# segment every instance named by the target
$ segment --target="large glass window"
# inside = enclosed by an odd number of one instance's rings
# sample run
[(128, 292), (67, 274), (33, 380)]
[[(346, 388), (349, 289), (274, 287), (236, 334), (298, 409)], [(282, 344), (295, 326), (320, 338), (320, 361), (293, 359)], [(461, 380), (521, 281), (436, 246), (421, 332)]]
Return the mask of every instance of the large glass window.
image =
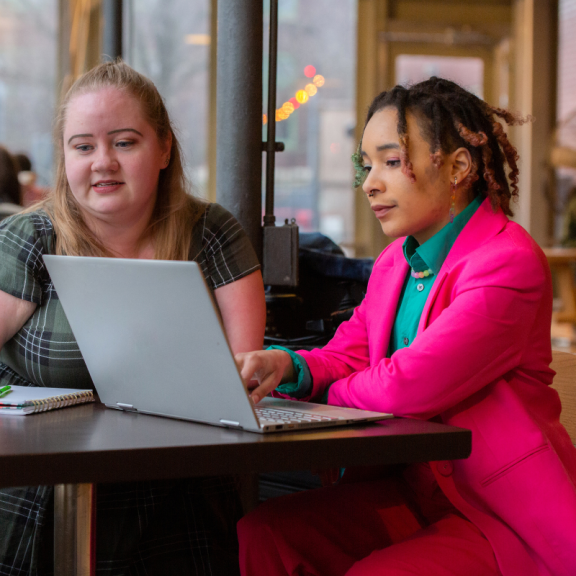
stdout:
[(576, 240), (571, 222), (576, 221), (576, 63), (574, 56), (576, 49), (576, 0), (559, 0), (559, 32), (557, 125), (555, 130), (552, 157), (553, 164), (556, 168), (557, 200), (557, 213), (555, 231), (556, 240), (571, 246), (576, 246)]
[(57, 93), (56, 81), (57, 37), (57, 27), (58, 9), (57, 0), (0, 0), (0, 143), (13, 153), (25, 153), (31, 160), (38, 177), (38, 184), (49, 185), (52, 179), (52, 151), (51, 128)]
[(209, 88), (210, 14), (210, 0), (125, 0), (126, 30), (124, 42), (127, 61), (135, 68), (153, 80), (165, 100), (184, 152), (186, 167), (197, 194), (207, 196), (207, 128)]
[[(277, 109), (293, 99), (292, 112), (277, 122), (277, 140), (285, 142), (286, 150), (276, 155), (276, 180), (275, 211), (279, 223), (286, 218), (295, 218), (303, 231), (320, 230), (339, 242), (352, 242), (354, 214), (350, 155), (354, 152), (356, 37), (357, 0), (317, 0), (313, 2), (298, 0), (280, 0), (279, 5), (279, 35)], [(130, 64), (153, 80), (165, 98), (172, 117), (179, 130), (192, 182), (200, 194), (206, 195), (207, 177), (207, 128), (209, 88), (210, 0), (125, 0), (126, 14), (125, 55)], [(269, 2), (265, 0), (263, 80), (267, 89)], [(296, 101), (296, 93), (308, 87), (305, 103)], [(267, 108), (267, 93), (262, 104)], [(263, 124), (263, 141), (267, 127)]]
[[(295, 218), (302, 231), (320, 230), (338, 243), (352, 243), (354, 239), (354, 195), (352, 189), (352, 167), (350, 158), (354, 151), (356, 55), (357, 0), (317, 0), (310, 2), (299, 0), (280, 0), (279, 5), (277, 112), (277, 140), (285, 143), (285, 151), (276, 155), (275, 196), (275, 215), (280, 223), (286, 218)], [(267, 89), (268, 39), (265, 33), (264, 78)], [(268, 1), (264, 3), (265, 14), (264, 25), (268, 30)], [(264, 94), (264, 108), (267, 109), (267, 94)]]
[(395, 67), (396, 84), (411, 85), (435, 76), (452, 80), (476, 95), (480, 98), (484, 98), (483, 90), (484, 78), (484, 63), (481, 58), (469, 57), (453, 57), (429, 55), (400, 55), (396, 58)]

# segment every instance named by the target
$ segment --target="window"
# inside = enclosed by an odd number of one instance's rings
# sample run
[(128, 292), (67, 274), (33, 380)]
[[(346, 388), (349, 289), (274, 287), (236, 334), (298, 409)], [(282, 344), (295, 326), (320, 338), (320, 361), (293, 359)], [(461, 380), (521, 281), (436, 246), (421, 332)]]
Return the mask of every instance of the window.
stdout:
[(556, 169), (556, 177), (557, 213), (555, 221), (555, 239), (571, 246), (576, 244), (570, 225), (575, 216), (576, 198), (576, 64), (574, 58), (574, 51), (576, 47), (576, 36), (574, 32), (576, 25), (576, 0), (560, 0), (559, 7), (558, 85), (557, 123), (554, 138), (554, 149), (552, 155)]
[(197, 194), (205, 197), (207, 193), (207, 127), (209, 88), (210, 12), (210, 0), (125, 0), (125, 57), (129, 64), (152, 80), (164, 98), (182, 148), (187, 172)]
[[(277, 140), (285, 143), (286, 151), (276, 154), (275, 194), (275, 214), (279, 223), (288, 218), (295, 218), (302, 231), (320, 230), (338, 243), (354, 242), (354, 196), (352, 188), (353, 172), (350, 158), (354, 151), (356, 55), (357, 0), (317, 0), (313, 2), (298, 0), (282, 0), (279, 4), (277, 98), (276, 106), (279, 111), (289, 102), (294, 109), (286, 117), (277, 121)], [(267, 90), (268, 40), (265, 33), (264, 46), (264, 90)], [(264, 28), (268, 31), (269, 5), (265, 1)], [(298, 102), (297, 92), (307, 88), (309, 93)], [(267, 110), (267, 93), (262, 102)], [(263, 126), (263, 140), (266, 140), (266, 126)]]
[(57, 93), (56, 78), (58, 0), (0, 0), (0, 142), (12, 153), (24, 153), (31, 159), (34, 171), (38, 174), (38, 183), (42, 185), (51, 184), (53, 167), (52, 122)]
[(454, 57), (427, 55), (399, 55), (395, 61), (395, 67), (396, 83), (404, 85), (414, 84), (434, 76), (454, 81), (480, 98), (484, 98), (484, 63), (481, 58), (467, 57)]

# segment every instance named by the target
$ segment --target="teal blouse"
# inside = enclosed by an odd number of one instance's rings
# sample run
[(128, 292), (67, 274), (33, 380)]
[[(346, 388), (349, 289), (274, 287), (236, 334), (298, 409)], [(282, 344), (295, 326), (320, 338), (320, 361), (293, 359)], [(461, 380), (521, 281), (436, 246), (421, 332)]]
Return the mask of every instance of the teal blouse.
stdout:
[(388, 358), (397, 350), (410, 346), (417, 334), (419, 321), (427, 299), (439, 271), (458, 236), (483, 201), (477, 197), (455, 218), (421, 246), (413, 236), (408, 236), (403, 245), (404, 256), (411, 268), (416, 272), (431, 270), (430, 274), (422, 278), (415, 278), (408, 272), (401, 294), (389, 345)]
[[(408, 272), (402, 290), (389, 344), (388, 357), (401, 348), (409, 347), (417, 335), (418, 325), (427, 299), (436, 277), (458, 236), (480, 205), (484, 199), (477, 197), (457, 216), (431, 238), (421, 245), (413, 236), (408, 236), (403, 245), (404, 256), (411, 268), (416, 272), (429, 272), (423, 278), (415, 278)], [(278, 346), (274, 346), (268, 349), (283, 349), (291, 355), (297, 382), (281, 384), (277, 389), (278, 392), (297, 398), (302, 398), (309, 395), (312, 389), (312, 377), (304, 358), (293, 351)], [(326, 390), (323, 400), (328, 399)]]

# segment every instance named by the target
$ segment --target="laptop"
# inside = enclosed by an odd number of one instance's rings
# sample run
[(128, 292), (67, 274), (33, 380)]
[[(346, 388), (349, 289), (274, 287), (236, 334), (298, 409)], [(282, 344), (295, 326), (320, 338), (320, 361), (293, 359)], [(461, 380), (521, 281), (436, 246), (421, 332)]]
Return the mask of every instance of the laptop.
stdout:
[(192, 262), (45, 255), (44, 260), (102, 403), (112, 408), (264, 433), (383, 420), (393, 415), (268, 397), (254, 405), (240, 376), (228, 343), (219, 314), (199, 266)]

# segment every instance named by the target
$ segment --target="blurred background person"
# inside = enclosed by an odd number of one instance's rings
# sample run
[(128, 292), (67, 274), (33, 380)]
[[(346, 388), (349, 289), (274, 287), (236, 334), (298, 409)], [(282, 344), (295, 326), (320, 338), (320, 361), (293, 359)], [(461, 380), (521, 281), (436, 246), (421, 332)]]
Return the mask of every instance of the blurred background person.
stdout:
[(49, 188), (37, 186), (37, 174), (33, 171), (31, 161), (27, 155), (23, 153), (19, 153), (14, 156), (18, 169), (18, 179), (21, 189), (21, 203), (25, 208), (45, 198)]
[(21, 210), (20, 199), (21, 190), (18, 178), (18, 169), (14, 158), (5, 147), (0, 146), (0, 220)]

